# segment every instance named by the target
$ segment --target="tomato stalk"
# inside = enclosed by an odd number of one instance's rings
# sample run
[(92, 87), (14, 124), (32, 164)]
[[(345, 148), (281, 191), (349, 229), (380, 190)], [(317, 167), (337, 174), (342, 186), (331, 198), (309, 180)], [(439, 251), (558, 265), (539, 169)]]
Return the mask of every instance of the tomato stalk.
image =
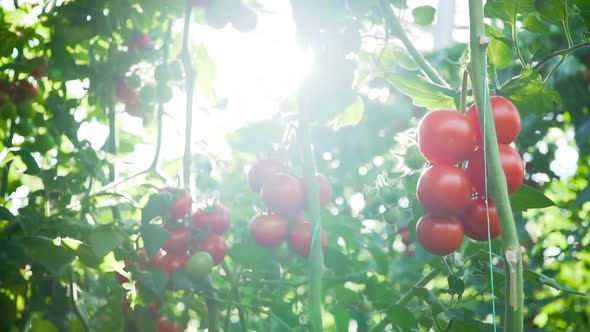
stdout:
[[(223, 261), (221, 265), (231, 283), (231, 290), (233, 298), (236, 302), (240, 303), (240, 297), (238, 280), (239, 270), (237, 276), (236, 273), (227, 262)], [(240, 324), (241, 331), (248, 331), (247, 318), (246, 314), (245, 309), (242, 305), (238, 304), (236, 306), (238, 313)]]
[(487, 160), (488, 187), (489, 195), (494, 201), (501, 226), (501, 233), (505, 265), (505, 305), (504, 330), (514, 332), (523, 331), (523, 284), (522, 255), (509, 199), (505, 175), (502, 168), (491, 107), (487, 83), (487, 70), (486, 51), (490, 39), (485, 35), (484, 26), (483, 4), (481, 0), (469, 0), (470, 26), (470, 55), (471, 59), (468, 67), (481, 126), (484, 136), (485, 156)]
[(190, 176), (192, 160), (191, 150), (192, 128), (192, 109), (194, 93), (195, 77), (195, 73), (190, 56), (189, 43), (189, 33), (192, 9), (192, 5), (190, 0), (186, 0), (185, 3), (183, 34), (182, 42), (181, 57), (184, 69), (185, 75), (186, 104), (185, 115), (185, 136), (183, 160), (183, 184), (184, 188), (190, 191)]
[(311, 248), (309, 258), (309, 292), (310, 290), (309, 306), (311, 325), (311, 330), (315, 332), (319, 331), (323, 331), (322, 308), (322, 298), (321, 293), (323, 268), (324, 268), (321, 240), (322, 229), (321, 224), (319, 186), (316, 177), (316, 167), (312, 147), (309, 121), (308, 114), (308, 110), (300, 110), (299, 133), (299, 138), (302, 150), (303, 168), (303, 174), (305, 178), (307, 189), (307, 197), (310, 217), (312, 225), (312, 237)]

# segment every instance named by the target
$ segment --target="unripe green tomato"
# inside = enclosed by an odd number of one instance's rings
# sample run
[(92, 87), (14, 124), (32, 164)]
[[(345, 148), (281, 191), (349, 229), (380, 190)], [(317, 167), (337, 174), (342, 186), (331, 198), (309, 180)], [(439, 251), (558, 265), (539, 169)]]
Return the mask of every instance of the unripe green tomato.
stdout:
[(34, 128), (30, 121), (29, 121), (25, 119), (21, 118), (15, 127), (15, 132), (19, 135), (26, 137), (30, 136), (32, 133)]
[(171, 78), (171, 77), (168, 64), (160, 64), (155, 68), (154, 75), (156, 81), (159, 85), (166, 84)]
[(171, 100), (173, 96), (173, 93), (171, 87), (166, 84), (159, 84), (157, 89), (157, 93), (158, 101), (162, 103), (163, 103), (167, 102)]
[(395, 208), (389, 208), (383, 213), (383, 217), (386, 222), (390, 224), (396, 224), (400, 221), (401, 217), (401, 214), (399, 210)]
[(126, 78), (126, 82), (128, 87), (132, 89), (137, 89), (141, 87), (142, 81), (140, 77), (138, 75), (134, 74)]
[(205, 278), (211, 273), (213, 266), (213, 259), (209, 253), (204, 251), (196, 253), (190, 257), (186, 264), (185, 269), (188, 275), (198, 280), (201, 280)]
[(139, 96), (141, 103), (148, 104), (155, 102), (156, 98), (156, 88), (155, 86), (150, 84), (151, 85), (147, 85), (143, 86), (139, 93)]
[(408, 147), (407, 146), (406, 152), (404, 158), (404, 164), (411, 169), (419, 169), (423, 168), (426, 161), (419, 149), (418, 145), (412, 145)]
[(394, 186), (384, 186), (379, 188), (379, 196), (384, 203), (396, 203), (400, 196), (400, 189)]
[(15, 119), (17, 116), (17, 107), (12, 101), (0, 106), (0, 115), (5, 119)]

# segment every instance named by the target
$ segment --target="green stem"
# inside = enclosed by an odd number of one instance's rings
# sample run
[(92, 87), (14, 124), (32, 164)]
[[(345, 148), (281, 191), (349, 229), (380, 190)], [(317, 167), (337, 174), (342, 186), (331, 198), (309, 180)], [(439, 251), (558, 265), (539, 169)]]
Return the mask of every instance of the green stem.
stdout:
[[(108, 106), (109, 133), (108, 140), (108, 144), (107, 148), (109, 153), (115, 155), (117, 154), (116, 133), (116, 115), (114, 103), (111, 97), (110, 99), (109, 97)], [(116, 179), (116, 168), (114, 163), (110, 161), (109, 166), (109, 175), (108, 177), (109, 183), (113, 183)], [(118, 206), (114, 206), (112, 209), (113, 219), (121, 221), (121, 215), (120, 210)]]
[[(406, 306), (413, 298), (416, 294), (417, 289), (426, 285), (441, 272), (444, 270), (441, 266), (434, 268), (427, 274), (414, 284), (414, 286), (400, 298), (397, 302), (398, 305)], [(385, 327), (391, 322), (386, 318), (384, 319), (371, 329), (371, 332), (375, 332), (384, 331)]]
[(71, 269), (69, 275), (69, 286), (70, 290), (69, 297), (72, 308), (81, 325), (84, 332), (86, 332), (90, 331), (87, 323), (85, 319), (79, 309), (76, 302), (75, 293), (74, 273), (73, 269)]
[(308, 190), (307, 195), (309, 210), (309, 216), (311, 220), (313, 232), (312, 237), (311, 249), (309, 257), (309, 281), (310, 301), (309, 308), (311, 320), (311, 330), (314, 332), (323, 331), (322, 306), (322, 299), (321, 292), (323, 268), (323, 255), (321, 243), (322, 233), (319, 197), (319, 189), (316, 177), (316, 168), (312, 148), (309, 120), (308, 116), (310, 110), (300, 109), (299, 134), (302, 152), (303, 164), (303, 172)]
[(460, 107), (459, 109), (461, 113), (466, 113), (467, 98), (468, 82), (469, 78), (467, 69), (463, 72), (462, 83), (461, 94)]
[(384, 0), (380, 1), (383, 11), (385, 20), (391, 30), (400, 40), (404, 45), (414, 60), (427, 77), (433, 82), (447, 88), (451, 87), (449, 85), (436, 70), (423, 56), (414, 46), (405, 32), (398, 18), (395, 14), (390, 4)]
[(191, 148), (192, 124), (192, 111), (195, 76), (195, 72), (192, 64), (189, 47), (189, 36), (192, 7), (190, 0), (186, 0), (183, 33), (181, 56), (185, 74), (186, 101), (185, 136), (183, 160), (183, 185), (186, 190), (190, 190), (190, 177), (192, 161)]
[(484, 137), (485, 155), (487, 162), (487, 179), (492, 180), (485, 183), (490, 190), (491, 197), (494, 201), (501, 226), (502, 243), (504, 251), (505, 269), (505, 304), (504, 331), (521, 332), (523, 328), (523, 284), (522, 255), (510, 204), (505, 175), (502, 168), (494, 123), (492, 114), (488, 92), (487, 79), (486, 49), (490, 39), (485, 35), (483, 19), (484, 20), (482, 0), (469, 0), (470, 26), (470, 50), (471, 60), (468, 67), (478, 111), (480, 122), (483, 129)]
[(521, 52), (518, 40), (518, 33), (517, 29), (516, 24), (511, 24), (511, 28), (512, 36), (514, 42), (514, 46), (518, 57), (521, 63), (522, 68), (526, 68), (527, 64)]
[(571, 47), (573, 44), (573, 42), (569, 26), (568, 7), (567, 0), (563, 0), (564, 8), (563, 6), (564, 14), (564, 20), (562, 21), (566, 38), (568, 42), (568, 47)]
[[(231, 288), (232, 296), (236, 302), (240, 303), (241, 296), (239, 292), (239, 282), (238, 277), (231, 267), (227, 262), (223, 261), (221, 265), (231, 283)], [(248, 331), (248, 322), (246, 314), (245, 309), (241, 304), (236, 306), (238, 313), (241, 330), (244, 331)]]

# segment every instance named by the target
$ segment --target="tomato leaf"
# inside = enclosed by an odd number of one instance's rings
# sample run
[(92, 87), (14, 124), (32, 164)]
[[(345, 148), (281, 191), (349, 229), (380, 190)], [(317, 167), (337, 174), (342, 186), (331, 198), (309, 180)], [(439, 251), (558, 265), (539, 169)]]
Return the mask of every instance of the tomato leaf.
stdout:
[(32, 155), (30, 151), (25, 149), (21, 149), (17, 151), (14, 151), (14, 154), (20, 156), (20, 157), (23, 162), (27, 167), (27, 170), (23, 173), (27, 174), (32, 175), (39, 175), (41, 172), (41, 170), (35, 159)]
[(398, 326), (404, 331), (408, 331), (417, 328), (418, 324), (416, 319), (411, 311), (407, 308), (401, 305), (397, 304), (393, 304), (387, 311), (387, 319), (394, 325)]
[(448, 314), (451, 319), (449, 323), (448, 330), (450, 332), (481, 332), (492, 331), (494, 327), (490, 324), (487, 324), (474, 319), (473, 317), (476, 317), (476, 313), (471, 310), (463, 308), (457, 308), (449, 311)]
[(573, 294), (584, 296), (590, 295), (582, 292), (560, 284), (554, 279), (548, 276), (538, 272), (528, 269), (524, 270), (524, 279), (530, 281), (534, 281), (553, 288), (557, 290), (562, 291)]
[(16, 217), (6, 208), (4, 206), (0, 206), (0, 220), (14, 221)]
[(463, 280), (455, 274), (451, 274), (447, 279), (450, 293), (454, 294), (458, 294), (459, 300), (461, 300), (463, 292), (465, 291), (465, 284)]
[(361, 120), (363, 116), (364, 110), (364, 105), (363, 100), (359, 97), (357, 97), (354, 103), (348, 106), (343, 112), (336, 116), (333, 122), (334, 129), (336, 129), (347, 126), (356, 126)]
[(554, 202), (542, 193), (523, 183), (510, 197), (511, 206), (513, 210), (518, 211), (525, 211), (529, 209), (542, 208), (553, 206), (555, 206)]
[(179, 193), (166, 191), (162, 191), (151, 195), (148, 201), (142, 210), (142, 225), (147, 223), (156, 217), (159, 216), (166, 210), (178, 199)]
[(116, 229), (109, 225), (102, 225), (97, 227), (91, 231), (89, 237), (88, 242), (92, 250), (98, 257), (102, 257), (109, 253), (112, 250), (119, 246), (125, 239), (123, 235)]
[(485, 16), (499, 18), (512, 24), (516, 23), (517, 14), (522, 14), (529, 13), (535, 10), (534, 0), (488, 0), (485, 5)]
[(133, 275), (139, 284), (152, 292), (155, 296), (160, 297), (160, 296), (166, 288), (167, 285), (170, 278), (167, 273), (162, 270), (158, 269), (157, 270), (147, 271), (141, 271)]
[(534, 3), (536, 10), (541, 14), (542, 18), (554, 24), (558, 24), (565, 19), (566, 14), (565, 9), (565, 5), (564, 0), (536, 0)]
[(438, 108), (447, 108), (454, 109), (455, 105), (452, 97), (444, 94), (444, 93), (435, 89), (433, 85), (430, 84), (415, 74), (408, 75), (402, 74), (396, 74), (388, 76), (388, 81), (397, 89), (404, 94), (410, 97), (413, 101), (414, 105), (424, 107), (435, 109)]
[(165, 229), (159, 225), (149, 224), (145, 224), (140, 227), (140, 232), (142, 237), (144, 241), (144, 246), (146, 249), (148, 257), (153, 257), (155, 253), (159, 250), (170, 236), (170, 232)]
[(523, 20), (523, 28), (528, 31), (530, 32), (542, 34), (546, 33), (550, 31), (549, 27), (538, 18), (536, 16), (532, 15), (530, 16), (526, 16)]
[(416, 297), (417, 297), (425, 301), (430, 307), (434, 315), (435, 315), (446, 310), (444, 306), (436, 297), (431, 291), (425, 288), (421, 287), (416, 287), (415, 290)]
[(510, 43), (505, 40), (501, 32), (489, 25), (486, 25), (485, 28), (486, 34), (491, 37), (491, 41), (488, 47), (488, 55), (491, 63), (500, 69), (508, 67), (512, 62), (512, 51)]
[(523, 71), (521, 75), (507, 83), (503, 88), (503, 94), (515, 104), (519, 110), (522, 116), (530, 114), (536, 114), (543, 115), (553, 111), (555, 106), (562, 103), (561, 97), (557, 91), (547, 87), (541, 82), (541, 78), (533, 71), (529, 69)]
[(37, 262), (41, 264), (54, 274), (58, 274), (63, 266), (73, 261), (75, 258), (74, 254), (67, 248), (63, 246), (54, 244), (53, 240), (49, 238), (35, 237), (22, 238), (22, 243), (31, 257)]
[(416, 24), (422, 26), (428, 26), (432, 24), (434, 20), (436, 11), (434, 7), (430, 6), (421, 6), (414, 8), (412, 11), (412, 15)]

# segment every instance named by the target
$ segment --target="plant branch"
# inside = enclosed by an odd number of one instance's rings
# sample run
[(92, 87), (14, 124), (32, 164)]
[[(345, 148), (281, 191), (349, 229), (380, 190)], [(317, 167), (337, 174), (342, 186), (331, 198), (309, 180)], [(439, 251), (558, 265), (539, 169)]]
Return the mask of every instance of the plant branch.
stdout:
[(467, 98), (468, 82), (469, 78), (468, 71), (464, 70), (462, 79), (461, 98), (460, 103), (460, 107), (459, 109), (461, 113), (466, 113)]
[(88, 324), (79, 309), (76, 303), (75, 292), (74, 273), (73, 269), (71, 269), (69, 277), (69, 291), (70, 289), (69, 297), (72, 308), (80, 323), (82, 325), (83, 331), (88, 332), (90, 331)]
[(405, 32), (399, 20), (392, 10), (391, 5), (385, 0), (380, 1), (383, 11), (385, 20), (395, 36), (397, 36), (404, 45), (414, 60), (427, 77), (434, 83), (450, 89), (449, 85), (436, 70), (423, 56), (414, 46)]
[(219, 311), (217, 299), (214, 297), (215, 289), (209, 279), (207, 283), (205, 302), (207, 306), (208, 322), (208, 331), (213, 332), (219, 332)]
[[(226, 274), (230, 281), (231, 285), (231, 289), (232, 295), (236, 302), (241, 303), (240, 299), (241, 297), (239, 291), (239, 282), (238, 277), (231, 267), (227, 262), (223, 261), (221, 265)], [(238, 313), (240, 325), (242, 331), (248, 331), (248, 322), (246, 314), (244, 307), (240, 304), (236, 305)]]
[(521, 63), (521, 67), (523, 68), (527, 68), (527, 63), (524, 58), (521, 52), (518, 39), (518, 33), (517, 28), (515, 23), (511, 24), (511, 28), (512, 38), (514, 42), (514, 46), (518, 57)]
[[(408, 304), (413, 298), (416, 294), (417, 289), (426, 285), (440, 273), (444, 270), (441, 266), (434, 268), (427, 274), (414, 284), (414, 286), (399, 299), (396, 304), (404, 306)], [(385, 318), (374, 327), (371, 330), (371, 332), (377, 332), (384, 331), (386, 326), (391, 322), (386, 318)]]
[(470, 52), (471, 58), (468, 68), (483, 134), (486, 163), (486, 195), (489, 187), (490, 196), (494, 201), (501, 226), (502, 244), (503, 245), (506, 277), (505, 282), (505, 304), (504, 331), (521, 332), (523, 328), (523, 285), (522, 256), (508, 194), (506, 178), (501, 163), (493, 118), (490, 102), (487, 83), (487, 71), (486, 50), (490, 40), (485, 34), (483, 19), (484, 19), (482, 0), (469, 0), (470, 32)]
[(192, 7), (190, 0), (186, 0), (182, 43), (181, 56), (185, 74), (186, 103), (185, 136), (183, 162), (183, 185), (185, 189), (190, 191), (190, 178), (192, 162), (191, 148), (192, 124), (192, 113), (195, 73), (192, 63), (189, 47), (189, 35)]
[(310, 295), (309, 302), (309, 309), (311, 320), (311, 328), (312, 332), (316, 332), (323, 331), (322, 306), (322, 299), (321, 292), (323, 268), (324, 268), (322, 246), (322, 231), (320, 211), (320, 199), (318, 182), (316, 176), (316, 168), (311, 140), (309, 117), (310, 109), (300, 109), (299, 135), (302, 152), (303, 166), (303, 173), (308, 190), (307, 195), (309, 210), (309, 216), (312, 222), (312, 237), (311, 248), (309, 258), (309, 289)]

